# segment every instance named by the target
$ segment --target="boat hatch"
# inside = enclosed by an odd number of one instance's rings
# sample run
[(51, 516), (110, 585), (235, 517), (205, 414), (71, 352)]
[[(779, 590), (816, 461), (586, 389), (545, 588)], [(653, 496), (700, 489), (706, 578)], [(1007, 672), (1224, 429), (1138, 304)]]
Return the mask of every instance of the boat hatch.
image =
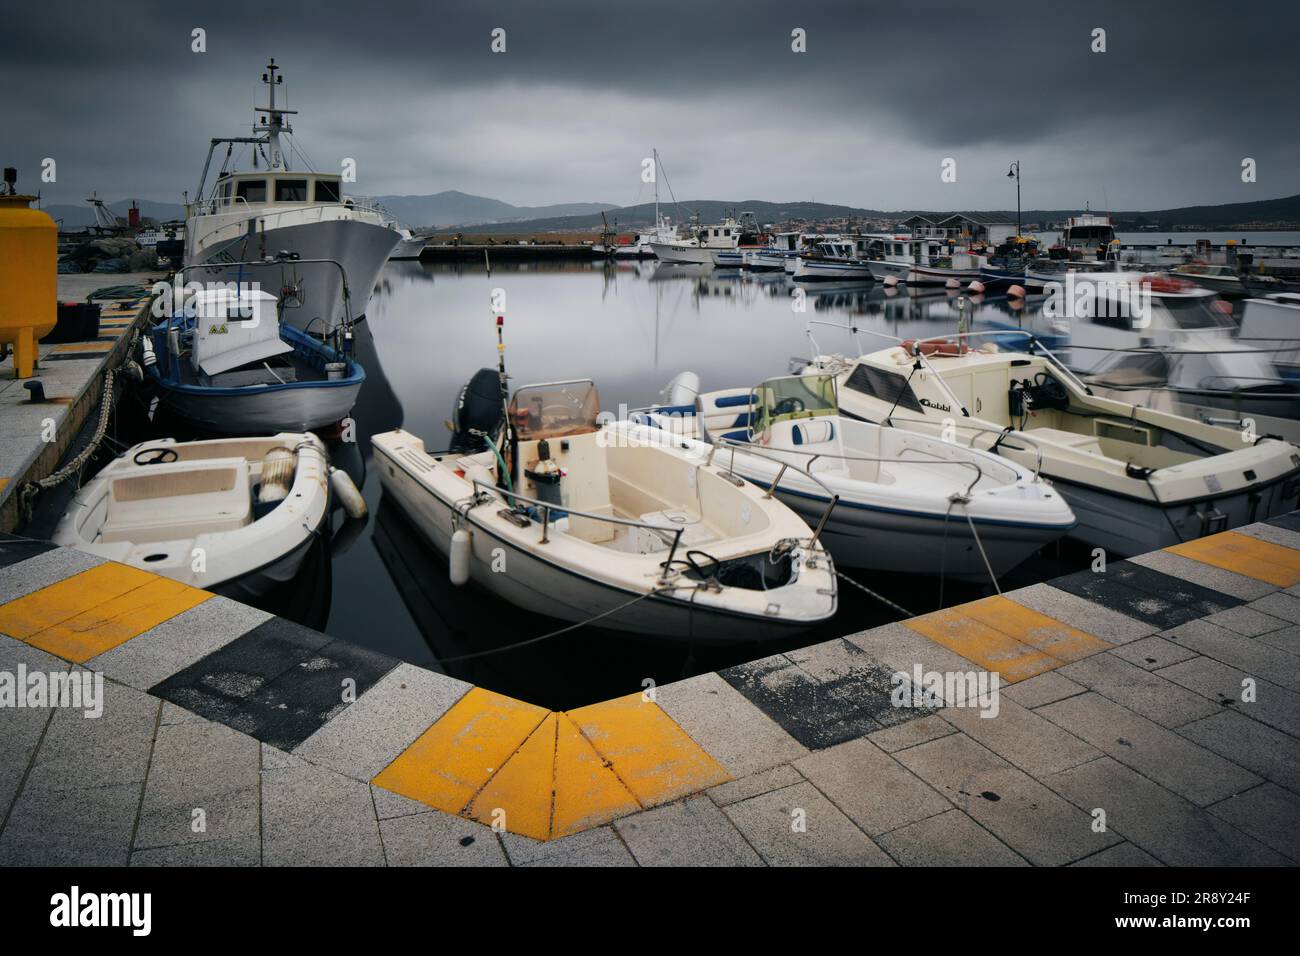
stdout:
[(510, 403), (510, 419), (520, 441), (551, 439), (593, 433), (598, 430), (599, 398), (596, 386), (589, 380), (576, 381), (524, 386), (516, 392)]
[(756, 412), (754, 427), (754, 434), (765, 434), (772, 425), (786, 421), (839, 415), (834, 376), (827, 374), (811, 374), (768, 379), (755, 389), (751, 403)]
[(102, 542), (156, 542), (192, 538), (199, 534), (233, 531), (252, 522), (252, 503), (249, 470), (244, 458), (210, 459), (199, 466), (191, 462), (166, 462), (153, 465), (110, 481), (107, 509), (98, 540)]

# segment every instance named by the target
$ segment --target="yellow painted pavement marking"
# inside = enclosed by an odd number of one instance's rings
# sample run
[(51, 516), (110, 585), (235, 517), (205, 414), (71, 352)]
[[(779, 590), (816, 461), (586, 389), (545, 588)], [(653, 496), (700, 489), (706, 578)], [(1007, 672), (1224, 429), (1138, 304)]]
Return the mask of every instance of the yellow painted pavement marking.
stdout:
[(550, 835), (556, 740), (556, 714), (550, 713), (518, 749), (486, 783), (473, 799), (466, 815), (488, 826), (498, 822), (513, 832), (539, 840), (547, 840)]
[(467, 807), (477, 793), (539, 726), (549, 713), (546, 709), (475, 687), (454, 705), (372, 781), (375, 785), (450, 813), (459, 813)]
[(644, 701), (640, 692), (570, 711), (569, 715), (599, 754), (611, 764), (613, 770), (644, 807), (651, 807), (732, 779), (725, 770), (697, 744), (656, 704)]
[(1300, 551), (1235, 532), (1224, 532), (1169, 547), (1163, 550), (1203, 563), (1282, 587), (1289, 587), (1300, 583)]
[(961, 613), (1064, 662), (1073, 662), (1111, 648), (1113, 644), (1088, 633), (1078, 630), (1002, 596), (998, 595), (961, 605), (957, 609)]
[(58, 345), (53, 348), (52, 352), (56, 354), (71, 353), (104, 352), (111, 351), (111, 345), (108, 343), (94, 342), (87, 342), (83, 343), (71, 343)]
[(71, 662), (82, 663), (207, 600), (212, 594), (126, 565), (107, 562), (0, 606), (0, 631)]
[(639, 693), (565, 713), (555, 713), (475, 687), (376, 777), (371, 783), (450, 813), (458, 813), (485, 824), (502, 823), (507, 830), (543, 841), (598, 826), (618, 817), (730, 780), (728, 773), (655, 704), (643, 702)]
[(568, 714), (558, 717), (555, 759), (555, 782), (551, 836), (556, 838), (604, 824), (613, 819), (641, 809), (641, 804), (616, 773), (616, 769), (593, 748), (591, 743)]
[(1053, 669), (1061, 664), (1060, 660), (960, 612), (960, 608), (951, 608), (902, 621), (906, 626), (988, 670), (998, 672), (1004, 681), (1013, 683)]

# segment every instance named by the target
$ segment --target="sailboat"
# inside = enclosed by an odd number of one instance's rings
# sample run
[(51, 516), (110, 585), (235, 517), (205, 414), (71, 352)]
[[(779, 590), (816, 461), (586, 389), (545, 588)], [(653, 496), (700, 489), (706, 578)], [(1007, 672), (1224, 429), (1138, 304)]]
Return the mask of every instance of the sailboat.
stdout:
[[(246, 263), (278, 257), (341, 262), (357, 296), (357, 317), (365, 313), (377, 276), (402, 236), (386, 225), (382, 211), (361, 199), (342, 195), (342, 175), (290, 168), (282, 136), (293, 132), (285, 118), (298, 112), (277, 106), (276, 91), (284, 79), (272, 58), (261, 79), (268, 87), (268, 106), (255, 109), (264, 116), (254, 128), (254, 137), (212, 138), (195, 198), (186, 208), (185, 264), (193, 270), (192, 278), (202, 282), (254, 283), (277, 290), (283, 264), (267, 266)], [(337, 269), (304, 266), (297, 280), (305, 308), (295, 311), (295, 325), (326, 333), (344, 320), (341, 279)], [(226, 169), (236, 143), (253, 147), (254, 171), (237, 173)], [(227, 156), (210, 192), (204, 192), (215, 147), (227, 143)], [(259, 156), (266, 162), (265, 170), (256, 169)]]

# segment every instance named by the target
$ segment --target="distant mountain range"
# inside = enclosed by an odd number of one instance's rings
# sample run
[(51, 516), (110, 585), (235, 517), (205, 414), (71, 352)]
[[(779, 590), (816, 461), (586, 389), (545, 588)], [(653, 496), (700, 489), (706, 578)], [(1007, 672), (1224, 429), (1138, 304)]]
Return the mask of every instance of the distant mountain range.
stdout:
[(569, 203), (535, 207), (521, 207), (497, 200), (450, 190), (431, 195), (390, 195), (374, 197), (380, 204), (401, 222), (415, 228), (438, 227), (467, 223), (488, 224), (506, 224), (552, 218), (594, 215), (599, 222), (599, 212), (617, 207), (606, 203)]
[[(651, 203), (623, 207), (595, 202), (526, 207), (452, 190), (429, 195), (389, 195), (374, 198), (402, 223), (418, 229), (456, 229), (473, 234), (567, 232), (599, 229), (604, 221), (623, 232), (653, 223), (654, 207)], [(1221, 229), (1249, 224), (1300, 224), (1300, 195), (1243, 203), (1192, 206), (1153, 211), (1110, 211), (1117, 229), (1124, 231), (1145, 227), (1165, 230), (1181, 227)], [(717, 222), (729, 213), (752, 212), (761, 224), (792, 220), (875, 219), (902, 219), (924, 210), (885, 211), (813, 202), (790, 202), (697, 200), (674, 204), (662, 203), (661, 212), (685, 218), (694, 212), (702, 222)], [(42, 207), (66, 229), (78, 229), (94, 223), (93, 207), (89, 205), (55, 204)], [(138, 200), (142, 216), (162, 221), (183, 218), (182, 204)], [(1056, 222), (1081, 212), (1077, 209), (1035, 210), (1022, 211), (1022, 222)], [(115, 215), (125, 217), (132, 200), (122, 200), (106, 204)], [(988, 211), (1015, 220), (1015, 211)]]
[[(1289, 224), (1293, 227), (1300, 227), (1300, 194), (1288, 197), (1243, 203), (1192, 206), (1152, 211), (1109, 211), (1117, 230), (1128, 231), (1145, 227), (1166, 230), (1182, 226), (1219, 229), (1250, 224)], [(926, 210), (903, 210), (887, 211), (812, 202), (773, 203), (757, 200), (734, 202), (696, 200), (673, 204), (661, 204), (661, 213), (683, 217), (696, 213), (702, 222), (718, 222), (726, 215), (752, 212), (760, 224), (797, 220), (826, 221), (840, 218), (901, 220), (918, 213), (927, 214)], [(501, 233), (578, 231), (601, 227), (603, 218), (598, 214), (554, 217), (514, 223), (487, 223), (462, 227), (463, 232), (480, 234)], [(652, 224), (654, 215), (653, 203), (605, 210), (605, 221), (621, 232)], [(1022, 210), (1021, 222), (1056, 223), (1080, 213), (1080, 209)], [(988, 210), (987, 214), (1006, 216), (1007, 222), (1015, 222), (1015, 210)], [(963, 209), (928, 213), (939, 217)]]

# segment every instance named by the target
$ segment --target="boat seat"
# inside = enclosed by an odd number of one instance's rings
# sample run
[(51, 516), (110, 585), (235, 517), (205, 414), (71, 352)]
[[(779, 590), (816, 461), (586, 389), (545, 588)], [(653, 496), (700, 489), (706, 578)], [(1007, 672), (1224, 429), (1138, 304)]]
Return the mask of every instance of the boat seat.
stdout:
[(815, 445), (834, 441), (836, 433), (834, 423), (830, 421), (813, 419), (808, 421), (795, 424), (791, 432), (792, 441), (795, 446)]
[(752, 422), (751, 393), (748, 388), (715, 391), (698, 395), (696, 402), (697, 416), (702, 435), (707, 441), (716, 436), (741, 441), (748, 440), (748, 428)]
[(193, 538), (199, 534), (232, 531), (250, 524), (252, 520), (252, 499), (248, 465), (245, 458), (207, 459), (199, 466), (192, 462), (174, 462), (138, 467), (110, 481), (105, 516), (97, 542), (130, 542), (139, 543)]

